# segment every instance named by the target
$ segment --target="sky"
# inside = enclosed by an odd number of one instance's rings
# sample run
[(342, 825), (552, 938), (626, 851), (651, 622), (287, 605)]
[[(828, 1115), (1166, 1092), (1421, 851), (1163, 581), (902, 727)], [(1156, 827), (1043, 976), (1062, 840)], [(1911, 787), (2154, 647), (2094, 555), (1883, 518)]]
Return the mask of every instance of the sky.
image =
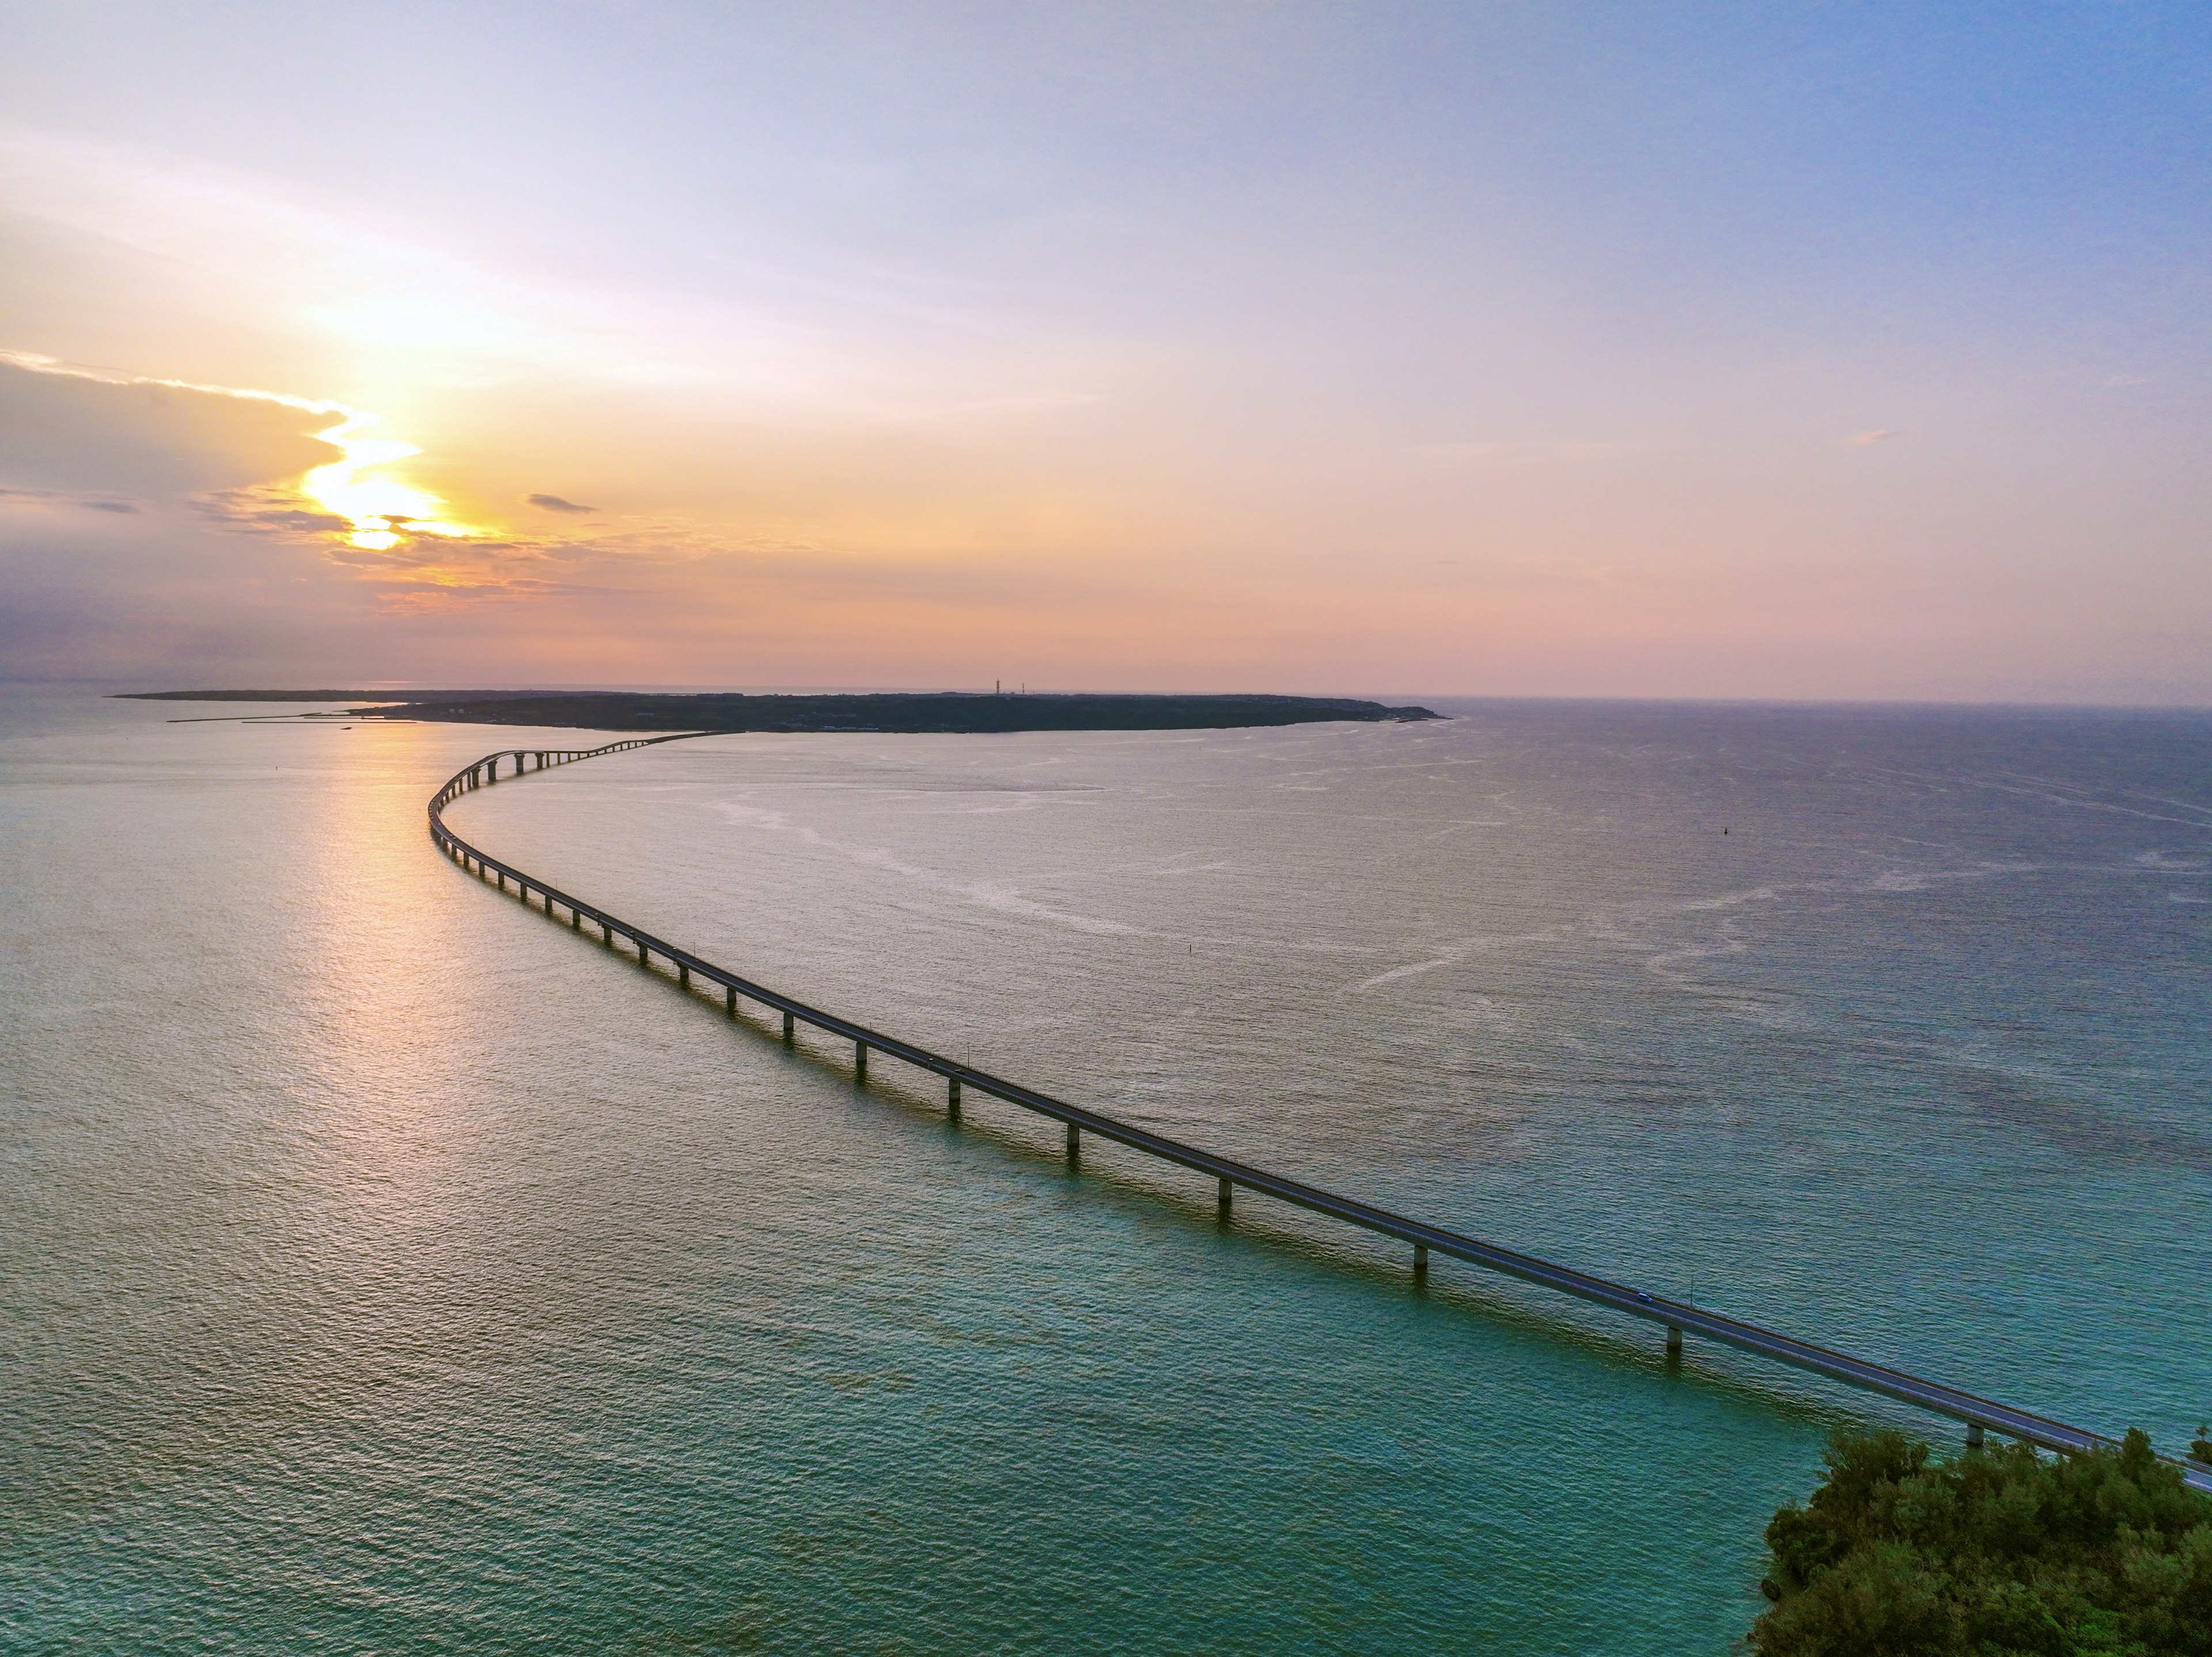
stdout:
[(76, 0), (14, 10), (0, 64), (0, 677), (179, 685), (865, 686), (2212, 704), (2212, 9), (2191, 3), (370, 3), (349, 7)]

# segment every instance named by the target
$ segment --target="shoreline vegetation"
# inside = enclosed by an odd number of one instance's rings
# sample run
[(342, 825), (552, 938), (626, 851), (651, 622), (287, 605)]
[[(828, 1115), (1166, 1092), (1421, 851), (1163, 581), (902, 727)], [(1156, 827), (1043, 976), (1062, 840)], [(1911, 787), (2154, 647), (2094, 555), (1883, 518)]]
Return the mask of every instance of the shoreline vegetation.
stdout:
[[(2140, 1429), (2114, 1449), (2045, 1458), (2024, 1443), (1932, 1460), (1929, 1445), (1893, 1430), (1835, 1435), (1826, 1454), (1826, 1478), (1805, 1505), (1784, 1507), (1766, 1528), (1771, 1573), (1759, 1587), (1771, 1605), (1752, 1629), (1746, 1645), (1758, 1657), (2212, 1657), (2212, 1501), (2184, 1487), (2180, 1468), (2159, 1459)], [(2191, 1456), (2212, 1464), (2212, 1444), (2200, 1433)]]
[(343, 717), (637, 731), (840, 731), (982, 733), (1038, 731), (1220, 729), (1336, 721), (1387, 723), (1444, 718), (1425, 707), (1393, 707), (1364, 700), (1261, 695), (1200, 695), (1030, 693), (887, 693), (788, 695), (448, 690), (408, 691), (230, 689), (131, 693), (119, 699), (147, 701), (355, 703)]

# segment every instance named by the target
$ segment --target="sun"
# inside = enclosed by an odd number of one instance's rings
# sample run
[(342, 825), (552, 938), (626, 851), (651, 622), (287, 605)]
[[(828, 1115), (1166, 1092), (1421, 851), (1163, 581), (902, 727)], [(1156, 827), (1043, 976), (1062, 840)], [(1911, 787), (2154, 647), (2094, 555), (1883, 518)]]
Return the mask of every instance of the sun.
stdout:
[(470, 538), (484, 531), (450, 519), (445, 501), (432, 494), (388, 476), (371, 475), (374, 469), (421, 452), (419, 446), (398, 440), (358, 436), (362, 428), (378, 422), (380, 417), (369, 412), (348, 410), (343, 421), (315, 435), (340, 450), (343, 458), (308, 471), (301, 481), (301, 492), (331, 514), (348, 521), (347, 544), (364, 550), (382, 551), (398, 545), (410, 534), (459, 539)]

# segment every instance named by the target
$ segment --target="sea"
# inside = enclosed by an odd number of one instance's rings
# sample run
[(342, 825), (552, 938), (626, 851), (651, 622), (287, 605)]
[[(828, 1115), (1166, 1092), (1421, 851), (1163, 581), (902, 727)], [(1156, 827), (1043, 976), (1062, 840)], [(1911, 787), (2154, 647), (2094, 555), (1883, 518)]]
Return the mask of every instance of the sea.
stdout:
[[(595, 734), (295, 716), (293, 708), (112, 701), (82, 685), (0, 692), (0, 1648), (16, 1657), (131, 1654), (1727, 1654), (1759, 1614), (1764, 1524), (1814, 1486), (1830, 1433), (1893, 1424), (1955, 1449), (1957, 1426), (1697, 1340), (1670, 1364), (1658, 1330), (1440, 1258), (1417, 1280), (1404, 1247), (1246, 1194), (1223, 1225), (1211, 1181), (1094, 1139), (1071, 1168), (1058, 1126), (971, 1093), (952, 1124), (938, 1081), (880, 1056), (856, 1086), (848, 1048), (741, 1016), (472, 878), (433, 849), (423, 807), (449, 773), (492, 749), (589, 745)], [(1368, 1201), (2107, 1433), (2138, 1425), (2172, 1452), (2212, 1413), (2212, 713), (1499, 701), (1437, 702), (1440, 721), (1199, 731), (714, 736), (614, 755), (468, 794), (448, 821), (489, 852), (739, 973), (1022, 1083)]]

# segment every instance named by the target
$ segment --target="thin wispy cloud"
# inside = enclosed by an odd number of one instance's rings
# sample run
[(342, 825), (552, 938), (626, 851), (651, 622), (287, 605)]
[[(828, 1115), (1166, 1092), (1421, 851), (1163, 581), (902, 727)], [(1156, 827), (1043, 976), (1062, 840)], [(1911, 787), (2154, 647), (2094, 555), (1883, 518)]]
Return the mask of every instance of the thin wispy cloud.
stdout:
[(1547, 466), (1594, 463), (1652, 452), (1654, 445), (1642, 441), (1531, 440), (1526, 440), (1449, 442), (1430, 445), (1419, 451), (1426, 459), (1486, 467)]
[(104, 495), (89, 495), (60, 490), (0, 487), (0, 507), (58, 507), (76, 508), (122, 515), (140, 515), (143, 508), (137, 502)]

